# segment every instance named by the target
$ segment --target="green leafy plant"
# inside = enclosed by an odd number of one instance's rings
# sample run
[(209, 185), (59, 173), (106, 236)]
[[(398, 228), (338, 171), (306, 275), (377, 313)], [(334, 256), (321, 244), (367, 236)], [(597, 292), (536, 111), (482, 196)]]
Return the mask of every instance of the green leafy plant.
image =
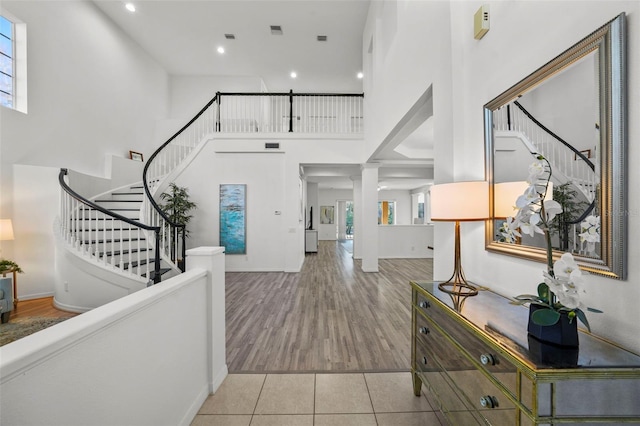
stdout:
[(15, 271), (19, 273), (23, 273), (23, 271), (19, 266), (18, 264), (10, 260), (2, 258), (1, 260), (0, 258), (0, 274), (10, 271)]
[(567, 182), (553, 187), (553, 200), (557, 201), (563, 209), (549, 225), (549, 231), (552, 236), (557, 234), (559, 238), (559, 250), (567, 250), (572, 242), (570, 233), (568, 232), (570, 224), (575, 223), (575, 221), (584, 211), (589, 204), (585, 201), (579, 201), (577, 197), (578, 193), (575, 189), (571, 187), (571, 182)]
[(189, 214), (189, 212), (197, 207), (197, 204), (191, 201), (188, 193), (188, 189), (184, 187), (178, 187), (175, 183), (171, 183), (169, 187), (169, 191), (162, 193), (160, 197), (164, 204), (161, 205), (162, 210), (172, 222), (181, 225), (185, 225), (184, 231), (185, 233), (185, 237), (189, 237), (189, 232), (186, 226), (194, 215)]

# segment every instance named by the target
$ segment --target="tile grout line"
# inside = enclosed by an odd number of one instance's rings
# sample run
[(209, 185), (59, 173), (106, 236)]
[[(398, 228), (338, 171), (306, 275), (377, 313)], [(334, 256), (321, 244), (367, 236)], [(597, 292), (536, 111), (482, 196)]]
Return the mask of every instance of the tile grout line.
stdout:
[(256, 412), (258, 403), (259, 403), (260, 397), (265, 386), (268, 374), (265, 374), (265, 378), (264, 379), (257, 399), (256, 400), (253, 411), (251, 415), (250, 424), (254, 421), (253, 420), (255, 413)]
[(313, 409), (312, 426), (315, 426), (316, 412), (316, 402), (317, 388), (316, 390), (317, 384), (317, 373), (314, 373), (314, 382), (313, 401)]
[(365, 373), (360, 373), (364, 376), (363, 377), (367, 391), (371, 405), (374, 416), (375, 422), (376, 420), (376, 425), (379, 425), (377, 416), (376, 412), (371, 395), (366, 377)]

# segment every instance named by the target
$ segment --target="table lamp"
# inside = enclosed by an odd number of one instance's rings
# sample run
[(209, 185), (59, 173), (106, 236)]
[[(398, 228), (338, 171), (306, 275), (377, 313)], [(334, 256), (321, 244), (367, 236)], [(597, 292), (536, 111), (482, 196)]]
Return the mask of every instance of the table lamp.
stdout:
[(0, 219), (0, 240), (3, 241), (10, 240), (14, 240), (14, 235), (13, 230), (12, 223), (11, 219)]
[(460, 311), (467, 297), (478, 295), (478, 288), (466, 281), (461, 262), (460, 239), (460, 222), (485, 220), (489, 218), (489, 192), (488, 181), (473, 181), (471, 182), (459, 182), (435, 185), (431, 187), (430, 193), (431, 203), (431, 215), (432, 221), (455, 221), (455, 236), (454, 269), (452, 276), (449, 280), (438, 285), (439, 289), (451, 296), (456, 310)]
[[(497, 219), (501, 219), (509, 217), (514, 217), (517, 213), (515, 207), (517, 198), (524, 194), (529, 185), (526, 181), (514, 181), (512, 182), (503, 182), (494, 184), (494, 212), (493, 217)], [(549, 181), (545, 200), (553, 199), (553, 183)]]

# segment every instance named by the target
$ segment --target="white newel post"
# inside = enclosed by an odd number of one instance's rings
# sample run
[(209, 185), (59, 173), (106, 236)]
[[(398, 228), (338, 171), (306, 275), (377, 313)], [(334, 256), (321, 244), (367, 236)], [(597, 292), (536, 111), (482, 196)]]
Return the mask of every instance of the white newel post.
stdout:
[(226, 361), (225, 308), (225, 260), (224, 247), (200, 247), (187, 250), (186, 266), (188, 270), (194, 268), (202, 268), (208, 271), (208, 330), (208, 348), (209, 376), (210, 392), (214, 393), (226, 377), (228, 372)]

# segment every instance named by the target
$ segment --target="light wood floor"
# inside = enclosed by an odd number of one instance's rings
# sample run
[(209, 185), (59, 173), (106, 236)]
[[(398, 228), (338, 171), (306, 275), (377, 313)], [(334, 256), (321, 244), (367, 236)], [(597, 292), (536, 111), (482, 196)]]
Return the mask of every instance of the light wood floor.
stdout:
[[(405, 259), (379, 260), (379, 273), (365, 273), (360, 270), (360, 262), (352, 259), (350, 251), (352, 242), (319, 241), (319, 254), (307, 254), (301, 273), (226, 273), (226, 310), (227, 364), (230, 372), (284, 372), (407, 371), (410, 366), (410, 280), (427, 281), (432, 280), (432, 259)], [(77, 315), (53, 308), (52, 297), (21, 301), (11, 315), (11, 319), (30, 316), (47, 317), (71, 317)]]
[(57, 318), (69, 318), (77, 315), (77, 314), (56, 309), (53, 305), (53, 297), (42, 298), (29, 300), (20, 300), (11, 313), (10, 320), (28, 317)]
[(407, 259), (379, 260), (379, 273), (363, 273), (358, 262), (352, 259), (345, 242), (320, 241), (318, 254), (307, 254), (301, 273), (226, 273), (226, 302), (227, 364), (230, 372), (299, 372), (346, 371), (407, 371), (410, 366), (410, 280), (428, 281), (432, 279), (432, 259)]

